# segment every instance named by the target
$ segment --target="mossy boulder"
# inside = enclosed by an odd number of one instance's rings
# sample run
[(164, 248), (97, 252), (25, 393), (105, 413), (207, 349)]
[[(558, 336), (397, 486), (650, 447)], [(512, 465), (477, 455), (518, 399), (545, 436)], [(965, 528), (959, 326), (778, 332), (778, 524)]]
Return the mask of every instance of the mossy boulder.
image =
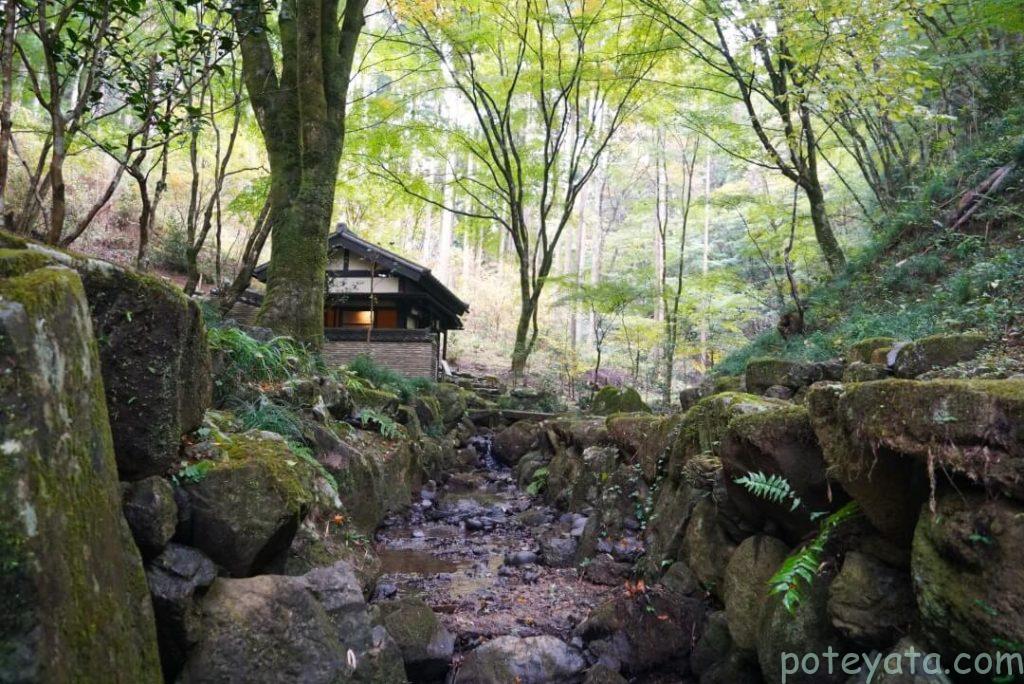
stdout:
[(730, 633), (737, 648), (755, 650), (762, 608), (768, 597), (769, 586), (768, 582), (789, 555), (789, 547), (780, 540), (773, 537), (759, 535), (749, 537), (739, 544), (726, 566), (722, 594)]
[[(337, 482), (339, 495), (349, 518), (356, 528), (366, 534), (372, 533), (390, 510), (398, 510), (409, 505), (412, 490), (421, 478), (421, 460), (408, 440), (390, 440), (376, 433), (362, 430), (353, 430), (344, 437), (336, 451), (316, 456)], [(428, 443), (438, 451), (431, 458), (444, 459), (447, 452), (439, 443), (423, 439), (425, 447)]]
[(318, 568), (301, 577), (265, 575), (244, 579), (217, 579), (202, 600), (202, 637), (191, 652), (178, 681), (183, 683), (244, 681), (253, 683), (300, 682), (311, 684), (334, 684), (338, 682), (373, 682), (381, 684), (406, 681), (400, 650), (383, 627), (373, 625), (355, 576), (344, 562), (327, 568)]
[(157, 278), (99, 260), (81, 257), (40, 247), (63, 264), (75, 269), (81, 276), (88, 301), (102, 366), (103, 380), (119, 472), (122, 479), (133, 480), (155, 475), (166, 475), (176, 462), (182, 435), (199, 427), (212, 399), (211, 358), (203, 319), (198, 304), (184, 295), (179, 289)]
[(444, 426), (442, 420), (442, 410), (438, 400), (432, 396), (426, 395), (413, 398), (412, 405), (421, 427), (428, 432), (438, 432), (442, 431)]
[(679, 425), (670, 427), (671, 443), (667, 456), (666, 473), (671, 478), (678, 480), (686, 463), (692, 458), (700, 454), (711, 454), (717, 458), (720, 454), (721, 443), (731, 420), (739, 416), (767, 411), (790, 405), (785, 402), (740, 392), (727, 392), (710, 396), (700, 401), (679, 419)]
[(744, 374), (746, 392), (762, 396), (768, 388), (775, 386), (785, 387), (795, 392), (816, 382), (824, 380), (838, 380), (842, 372), (842, 364), (835, 362), (807, 362), (767, 357), (758, 357), (748, 361)]
[(456, 425), (467, 412), (469, 404), (478, 404), (480, 400), (470, 391), (450, 383), (438, 383), (433, 390), (438, 401), (441, 412), (441, 419), (446, 428), (450, 429)]
[(1002, 498), (992, 498), (980, 492), (951, 491), (938, 497), (935, 516), (926, 508), (922, 511), (913, 543), (911, 574), (922, 626), (931, 646), (949, 658), (956, 654), (1019, 650), (1024, 642), (1024, 565), (1021, 561), (1021, 550), (1024, 546), (1024, 504)]
[(661, 574), (664, 564), (679, 558), (684, 535), (693, 510), (703, 493), (684, 482), (665, 480), (658, 490), (645, 533), (645, 541), (647, 548), (647, 555), (644, 561), (644, 574), (651, 578), (657, 578)]
[(158, 682), (161, 678), (153, 616), (140, 556), (121, 513), (117, 471), (101, 375), (101, 365), (81, 277), (70, 269), (45, 265), (51, 260), (13, 250), (0, 253), (0, 306), (0, 681), (109, 681), (114, 672), (122, 681)]
[(401, 403), (398, 395), (388, 391), (378, 389), (365, 385), (353, 383), (347, 389), (353, 405), (353, 413), (357, 415), (363, 409), (369, 409), (383, 413), (390, 416), (395, 416)]
[[(635, 424), (642, 429), (643, 438), (637, 446), (635, 453), (634, 460), (639, 466), (644, 479), (649, 485), (653, 485), (659, 477), (665, 474), (668, 468), (669, 459), (672, 447), (679, 435), (681, 428), (684, 414), (676, 414), (666, 417), (658, 417), (648, 425), (638, 419)], [(643, 414), (629, 414), (633, 416), (639, 416)]]
[(590, 410), (592, 414), (607, 416), (617, 413), (650, 412), (650, 408), (643, 400), (635, 389), (629, 387), (619, 388), (612, 386), (604, 386), (594, 395)]
[[(806, 408), (798, 405), (783, 405), (762, 412), (739, 416), (730, 421), (720, 447), (724, 484), (730, 499), (742, 517), (756, 529), (772, 528), (794, 544), (817, 527), (808, 514), (814, 511), (827, 511), (844, 502), (842, 496), (833, 496), (826, 475), (826, 466)], [(751, 492), (735, 480), (757, 473), (782, 476), (788, 482), (794, 495), (800, 499), (801, 505), (794, 511), (789, 499), (782, 502), (772, 502)]]
[(514, 468), (521, 458), (529, 452), (538, 450), (542, 445), (544, 438), (544, 429), (536, 423), (531, 421), (519, 421), (494, 434), (492, 444), (493, 455), (502, 463)]
[(782, 682), (782, 655), (788, 653), (799, 659), (805, 654), (819, 654), (821, 667), (814, 671), (809, 668), (788, 675), (784, 681), (800, 684), (829, 684), (845, 682), (848, 677), (840, 667), (834, 667), (830, 674), (821, 654), (825, 654), (830, 648), (837, 653), (848, 653), (848, 645), (831, 623), (827, 609), (828, 591), (831, 578), (819, 574), (803, 592), (803, 598), (792, 613), (783, 606), (781, 597), (777, 594), (768, 596), (762, 611), (757, 642), (758, 657), (765, 682)]
[(450, 666), (456, 637), (443, 626), (431, 608), (421, 598), (405, 597), (399, 599), (378, 604), (384, 625), (401, 650), (408, 679), (412, 682), (433, 682), (443, 679)]
[(881, 649), (891, 644), (911, 627), (916, 619), (916, 609), (910, 576), (906, 568), (894, 568), (867, 554), (851, 550), (846, 553), (841, 570), (830, 586), (828, 608), (833, 625), (845, 636), (858, 645), (868, 649)]
[(920, 507), (930, 491), (928, 467), (1024, 500), (1024, 447), (1019, 430), (1024, 421), (1024, 380), (950, 380), (918, 381), (893, 379), (845, 386), (831, 385), (816, 386), (808, 395), (808, 410), (832, 474), (858, 503), (874, 526), (900, 544), (909, 544)]
[(954, 334), (936, 335), (916, 340), (901, 347), (895, 356), (894, 373), (900, 378), (912, 378), (928, 371), (953, 365), (974, 358), (988, 342), (988, 337), (979, 333)]
[(860, 340), (847, 348), (846, 357), (848, 363), (860, 362), (863, 363), (871, 363), (874, 353), (878, 350), (883, 350), (888, 351), (897, 341), (894, 337), (878, 336)]
[(843, 373), (842, 382), (846, 383), (863, 382), (887, 379), (890, 374), (889, 370), (885, 364), (854, 361), (847, 366)]
[(235, 577), (245, 577), (280, 566), (298, 528), (314, 500), (314, 472), (311, 466), (293, 453), (283, 439), (272, 433), (252, 431), (228, 437), (218, 443), (223, 458), (209, 462), (198, 476), (184, 484), (190, 516), (190, 527), (184, 535), (189, 543), (201, 550)]
[(686, 563), (703, 587), (721, 600), (723, 594), (725, 573), (729, 560), (736, 548), (735, 542), (728, 536), (719, 520), (717, 506), (710, 496), (699, 500), (692, 512), (683, 537), (680, 552), (680, 559)]
[(295, 576), (303, 575), (316, 568), (332, 566), (340, 561), (346, 562), (353, 570), (367, 599), (371, 596), (382, 573), (382, 563), (369, 538), (352, 538), (343, 523), (317, 522), (310, 516), (299, 527), (288, 550), (282, 574)]

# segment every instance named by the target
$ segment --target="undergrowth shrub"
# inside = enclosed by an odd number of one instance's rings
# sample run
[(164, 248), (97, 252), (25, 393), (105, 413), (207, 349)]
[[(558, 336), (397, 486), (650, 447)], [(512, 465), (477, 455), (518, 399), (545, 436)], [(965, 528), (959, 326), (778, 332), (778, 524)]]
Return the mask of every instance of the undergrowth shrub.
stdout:
[(238, 327), (212, 327), (207, 331), (212, 352), (223, 354), (214, 382), (216, 399), (221, 403), (234, 394), (243, 385), (255, 383), (268, 383), (282, 381), (296, 375), (309, 375), (326, 373), (326, 368), (321, 357), (288, 337), (276, 337), (264, 342), (255, 339)]
[(417, 395), (432, 393), (436, 383), (426, 378), (408, 378), (391, 369), (382, 366), (367, 355), (359, 355), (347, 364), (348, 370), (359, 378), (369, 382), (375, 387), (393, 392), (399, 396), (403, 402), (407, 402)]

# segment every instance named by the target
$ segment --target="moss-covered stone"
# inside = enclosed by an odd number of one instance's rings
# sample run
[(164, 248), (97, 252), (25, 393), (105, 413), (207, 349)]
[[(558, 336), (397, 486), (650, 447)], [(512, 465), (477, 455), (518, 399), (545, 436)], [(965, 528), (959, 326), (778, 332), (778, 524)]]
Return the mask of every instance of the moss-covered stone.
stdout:
[(604, 386), (596, 393), (593, 399), (590, 410), (593, 414), (606, 416), (617, 413), (650, 412), (650, 408), (642, 399), (636, 390), (629, 387), (620, 389), (612, 386)]
[(0, 592), (0, 681), (109, 681), (114, 674), (122, 681), (156, 682), (161, 680), (153, 616), (140, 557), (121, 513), (114, 452), (100, 372), (100, 363), (82, 282), (75, 272), (61, 267), (42, 267), (43, 260), (10, 253), (0, 255), (0, 270), (10, 275), (0, 280)]
[(982, 493), (949, 491), (938, 499), (935, 516), (926, 507), (921, 514), (913, 543), (911, 575), (922, 625), (931, 645), (949, 658), (956, 654), (1004, 651), (1016, 652), (1024, 648), (1024, 565), (1021, 561), (1021, 550), (1024, 546), (1024, 505), (1001, 498), (991, 498)]
[(673, 562), (680, 557), (680, 551), (686, 528), (693, 510), (700, 498), (702, 493), (684, 482), (666, 480), (658, 490), (645, 533), (647, 553), (642, 562), (644, 575), (652, 580), (658, 578), (663, 571), (665, 564)]
[(882, 649), (891, 644), (916, 621), (916, 608), (909, 571), (905, 568), (893, 568), (872, 556), (858, 551), (850, 550), (845, 554), (841, 570), (830, 586), (828, 606), (832, 624), (846, 637), (860, 646), (870, 649)]
[[(419, 455), (407, 440), (389, 440), (376, 433), (355, 429), (343, 438), (339, 448), (332, 452), (317, 456), (337, 482), (339, 495), (349, 518), (360, 531), (368, 534), (373, 532), (389, 510), (398, 510), (409, 505), (412, 490), (419, 480), (422, 471)], [(422, 443), (434, 443), (424, 439)]]
[(748, 651), (756, 649), (757, 637), (762, 609), (768, 597), (768, 582), (789, 555), (789, 547), (777, 538), (766, 536), (752, 536), (741, 542), (727, 564), (722, 594), (730, 633), (733, 641), (737, 647)]
[(394, 393), (354, 383), (347, 388), (354, 407), (353, 412), (358, 414), (361, 409), (370, 409), (388, 414), (395, 414), (400, 404), (399, 397)]
[(1020, 432), (1024, 419), (1024, 380), (952, 380), (918, 381), (895, 379), (850, 385), (814, 387), (808, 398), (809, 412), (831, 472), (858, 502), (874, 525), (900, 543), (909, 543), (920, 506), (930, 492), (928, 467), (978, 483), (1011, 496), (1024, 499), (1024, 449)]
[(450, 429), (458, 423), (466, 412), (468, 403), (478, 403), (479, 398), (471, 392), (451, 383), (438, 383), (433, 390), (438, 401), (441, 412), (441, 419), (446, 428)]
[(314, 500), (313, 487), (314, 472), (312, 466), (291, 452), (284, 440), (275, 434), (251, 431), (218, 443), (224, 456), (210, 465), (196, 481), (186, 482), (184, 489), (188, 496), (191, 523), (190, 538), (192, 544), (237, 577), (245, 577), (283, 564), (285, 552)]
[(852, 362), (871, 363), (874, 352), (881, 349), (888, 351), (897, 341), (896, 339), (891, 337), (880, 336), (863, 339), (849, 346), (847, 349), (846, 357), (848, 362)]
[(546, 684), (550, 682), (573, 681), (578, 680), (586, 666), (586, 660), (578, 650), (550, 635), (531, 637), (500, 636), (468, 652), (453, 680), (453, 684)]
[(977, 333), (936, 335), (916, 340), (900, 348), (896, 355), (894, 371), (898, 377), (913, 378), (927, 371), (948, 366), (974, 358), (988, 342), (987, 336)]
[(325, 521), (318, 524), (309, 517), (300, 526), (287, 553), (282, 573), (294, 576), (303, 575), (316, 568), (329, 567), (343, 560), (351, 567), (359, 582), (365, 598), (370, 598), (382, 573), (382, 564), (369, 538), (351, 538), (344, 524), (332, 524), (333, 521)]
[(422, 599), (407, 597), (379, 604), (384, 626), (401, 650), (408, 679), (412, 682), (433, 682), (442, 679), (449, 668), (455, 644), (455, 636), (443, 626), (431, 608)]
[(688, 565), (698, 580), (707, 590), (720, 599), (723, 597), (725, 571), (730, 558), (735, 550), (736, 544), (728, 537), (718, 519), (718, 511), (715, 503), (710, 497), (700, 498), (694, 508), (684, 534), (680, 550), (680, 559)]
[[(843, 496), (833, 497), (827, 480), (825, 463), (805, 407), (788, 404), (761, 412), (738, 416), (731, 420), (722, 441), (720, 450), (725, 486), (730, 500), (742, 517), (756, 529), (763, 529), (767, 522), (774, 523), (789, 543), (795, 543), (814, 530), (817, 525), (809, 519), (812, 511), (827, 511), (844, 502)], [(754, 494), (735, 481), (754, 473), (782, 476), (802, 503), (795, 511), (792, 507), (792, 501), (772, 502)]]
[(113, 428), (114, 447), (121, 478), (132, 480), (154, 475), (165, 475), (175, 462), (182, 435), (198, 427), (212, 397), (211, 363), (205, 328), (198, 305), (173, 286), (153, 277), (97, 259), (82, 256), (24, 240), (5, 240), (9, 244), (21, 243), (34, 257), (22, 256), (21, 259), (44, 259), (75, 269), (81, 277), (91, 314), (93, 330), (98, 343), (108, 412)]
[(634, 457), (647, 441), (653, 437), (658, 426), (665, 420), (663, 417), (641, 412), (642, 413), (619, 413), (610, 415), (606, 421), (610, 439), (627, 456)]
[(769, 387), (776, 386), (787, 387), (794, 392), (815, 382), (828, 379), (837, 379), (841, 372), (841, 367), (834, 368), (832, 363), (814, 363), (767, 357), (759, 357), (749, 360), (745, 372), (745, 387), (747, 392), (759, 395), (763, 394)]
[(538, 449), (544, 438), (544, 428), (532, 421), (519, 421), (496, 433), (493, 439), (493, 453), (498, 460), (509, 466), (514, 467), (525, 454)]
[(890, 375), (888, 367), (883, 364), (854, 361), (848, 365), (844, 371), (842, 378), (842, 382), (846, 383), (863, 382), (886, 379)]

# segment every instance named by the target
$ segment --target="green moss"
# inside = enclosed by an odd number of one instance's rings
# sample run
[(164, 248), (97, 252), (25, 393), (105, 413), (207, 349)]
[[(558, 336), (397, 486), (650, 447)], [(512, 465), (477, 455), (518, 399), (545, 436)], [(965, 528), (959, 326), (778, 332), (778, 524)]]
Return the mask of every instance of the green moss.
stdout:
[(51, 259), (43, 254), (26, 250), (6, 249), (0, 248), (0, 278), (13, 278), (43, 267), (52, 263)]
[(595, 394), (590, 409), (592, 413), (599, 415), (610, 415), (614, 413), (651, 412), (650, 408), (642, 399), (636, 390), (628, 387), (620, 389), (612, 386), (605, 386)]
[(936, 335), (915, 340), (900, 349), (896, 356), (895, 371), (898, 376), (906, 378), (914, 377), (934, 368), (941, 368), (974, 358), (988, 342), (988, 337), (979, 333), (964, 333), (962, 334)]
[(226, 457), (210, 470), (224, 472), (251, 467), (255, 464), (268, 475), (263, 481), (253, 480), (248, 484), (255, 488), (269, 487), (279, 495), (291, 512), (298, 514), (306, 510), (313, 501), (313, 488), (314, 470), (308, 463), (292, 452), (283, 440), (261, 437), (252, 433), (232, 436), (229, 441), (217, 443)]
[(861, 340), (849, 346), (847, 350), (847, 362), (859, 361), (865, 363), (871, 362), (872, 355), (875, 350), (891, 348), (897, 341), (894, 337), (879, 336)]
[[(4, 449), (0, 467), (0, 679), (21, 679), (28, 670), (44, 681), (103, 680), (113, 671), (131, 681), (152, 682), (160, 679), (152, 614), (140, 559), (120, 511), (117, 480), (98, 357), (81, 280), (75, 272), (62, 268), (40, 268), (0, 281), (0, 391), (0, 443)], [(8, 255), (7, 263), (17, 262), (19, 270), (40, 262), (37, 257)], [(0, 235), (3, 244), (19, 244)]]
[(357, 410), (361, 408), (371, 408), (377, 410), (383, 411), (397, 406), (399, 402), (399, 396), (389, 391), (375, 389), (364, 385), (361, 386), (353, 384), (347, 388), (351, 398)]

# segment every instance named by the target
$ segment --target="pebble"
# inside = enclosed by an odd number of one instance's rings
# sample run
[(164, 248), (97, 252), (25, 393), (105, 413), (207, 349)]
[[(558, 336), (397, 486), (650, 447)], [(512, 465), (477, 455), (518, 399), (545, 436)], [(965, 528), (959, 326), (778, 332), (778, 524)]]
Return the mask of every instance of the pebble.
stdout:
[(537, 554), (531, 551), (527, 551), (523, 550), (508, 554), (506, 554), (504, 561), (506, 565), (515, 566), (521, 566), (535, 563), (539, 560)]

